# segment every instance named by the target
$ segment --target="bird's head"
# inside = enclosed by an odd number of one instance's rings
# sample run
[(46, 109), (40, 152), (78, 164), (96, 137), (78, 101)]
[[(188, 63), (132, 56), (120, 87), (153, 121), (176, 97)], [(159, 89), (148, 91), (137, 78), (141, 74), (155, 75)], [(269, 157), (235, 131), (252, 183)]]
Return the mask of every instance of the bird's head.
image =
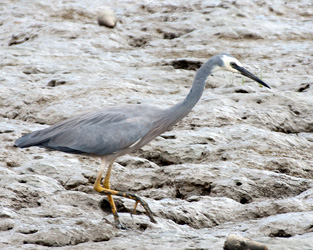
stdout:
[(270, 88), (267, 84), (257, 77), (244, 68), (240, 62), (237, 59), (230, 55), (226, 54), (219, 54), (217, 58), (219, 61), (218, 65), (215, 69), (215, 71), (218, 70), (222, 70), (231, 71), (231, 72), (240, 74), (250, 78), (251, 79), (255, 81), (268, 88)]

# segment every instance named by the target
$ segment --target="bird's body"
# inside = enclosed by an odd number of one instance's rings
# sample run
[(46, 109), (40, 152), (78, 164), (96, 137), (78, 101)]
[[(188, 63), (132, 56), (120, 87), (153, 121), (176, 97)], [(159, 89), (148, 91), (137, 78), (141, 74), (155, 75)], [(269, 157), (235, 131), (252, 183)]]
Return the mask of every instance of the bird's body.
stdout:
[(127, 106), (114, 107), (109, 109), (105, 109), (79, 115), (68, 119), (45, 129), (28, 134), (18, 140), (16, 144), (20, 147), (38, 146), (75, 154), (87, 154), (93, 156), (101, 156), (115, 154), (121, 150), (127, 149), (133, 144), (146, 135), (151, 129), (156, 122), (158, 118), (153, 118), (151, 114), (161, 113), (162, 110), (154, 107), (139, 105), (125, 105)]
[[(197, 72), (193, 84), (189, 93), (184, 100), (169, 108), (165, 109), (161, 109), (157, 107), (142, 105), (129, 105), (113, 107), (106, 109), (91, 112), (68, 119), (43, 130), (35, 131), (20, 138), (15, 142), (15, 146), (23, 148), (33, 146), (37, 146), (68, 153), (81, 154), (86, 154), (92, 156), (99, 156), (101, 159), (101, 165), (94, 187), (96, 191), (104, 193), (108, 196), (117, 226), (121, 226), (112, 196), (117, 195), (136, 200), (135, 209), (138, 202), (142, 204), (151, 220), (155, 222), (151, 212), (148, 206), (145, 202), (135, 195), (112, 190), (110, 188), (109, 180), (112, 166), (115, 159), (122, 155), (134, 152), (149, 142), (162, 133), (170, 129), (179, 121), (189, 113), (196, 104), (202, 95), (206, 80), (209, 75), (215, 71), (222, 69), (245, 75), (265, 86), (269, 88), (267, 84), (244, 69), (236, 58), (226, 54), (222, 54), (213, 57), (202, 66)], [(105, 168), (108, 168), (103, 185), (100, 184)]]
[[(100, 156), (113, 155), (117, 157), (137, 150), (160, 134), (170, 129), (176, 124), (178, 119), (175, 116), (177, 110), (173, 108), (165, 109), (161, 109), (153, 106), (143, 105), (126, 105), (83, 114), (68, 119), (42, 130), (35, 131), (22, 137), (16, 141), (15, 145), (22, 148), (24, 147), (37, 146), (68, 153), (79, 154), (86, 154), (92, 156)], [(164, 114), (172, 122), (164, 123)], [(179, 119), (186, 114), (180, 114)]]

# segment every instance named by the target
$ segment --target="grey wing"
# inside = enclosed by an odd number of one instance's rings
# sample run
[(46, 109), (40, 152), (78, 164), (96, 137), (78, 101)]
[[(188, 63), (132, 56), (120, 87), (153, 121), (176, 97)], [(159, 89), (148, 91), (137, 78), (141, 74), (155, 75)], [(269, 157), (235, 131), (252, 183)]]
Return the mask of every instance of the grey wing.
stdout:
[(147, 109), (142, 110), (138, 107), (126, 109), (112, 109), (109, 111), (99, 111), (72, 118), (43, 130), (33, 132), (20, 138), (15, 142), (15, 146), (22, 147), (38, 146), (61, 151), (71, 153), (84, 153), (98, 155), (104, 155), (113, 153), (126, 148), (133, 144), (146, 135), (150, 130), (152, 126), (152, 122), (148, 115), (143, 115)]
[(73, 153), (85, 153), (99, 155), (107, 155), (124, 149), (135, 143), (149, 132), (148, 123), (142, 118), (130, 118), (132, 119), (127, 119), (120, 122), (114, 122), (105, 126), (95, 125), (84, 125), (64, 132), (52, 137), (45, 146), (57, 150)]

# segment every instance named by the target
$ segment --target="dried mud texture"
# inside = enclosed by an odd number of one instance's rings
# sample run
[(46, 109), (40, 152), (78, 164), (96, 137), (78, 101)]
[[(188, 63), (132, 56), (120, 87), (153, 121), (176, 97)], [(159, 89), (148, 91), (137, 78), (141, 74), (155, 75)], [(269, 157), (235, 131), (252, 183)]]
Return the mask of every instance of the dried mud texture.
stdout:
[[(0, 249), (7, 249), (165, 249), (222, 249), (228, 234), (236, 234), (263, 243), (271, 249), (298, 250), (313, 249), (313, 78), (312, 74), (313, 42), (313, 11), (312, 1), (237, 1), (143, 1), (127, 0), (107, 1), (108, 6), (103, 6), (103, 1), (7, 1), (0, 3), (0, 45), (1, 51), (0, 70)], [(217, 73), (209, 77), (203, 97), (190, 114), (172, 130), (160, 136), (133, 155), (120, 157), (114, 165), (111, 181), (112, 188), (136, 193), (148, 202), (159, 224), (151, 223), (139, 205), (136, 216), (130, 216), (134, 203), (127, 199), (115, 198), (121, 218), (127, 227), (126, 231), (116, 229), (106, 199), (92, 189), (99, 163), (98, 159), (47, 151), (39, 148), (17, 149), (12, 146), (19, 136), (77, 114), (122, 103), (145, 104), (168, 107), (181, 100), (188, 92), (197, 68), (210, 57), (223, 52), (234, 55), (250, 70), (271, 86), (272, 90), (261, 88), (255, 82), (227, 73)], [(119, 21), (113, 29), (97, 25), (97, 13), (100, 8), (110, 8), (115, 12)]]

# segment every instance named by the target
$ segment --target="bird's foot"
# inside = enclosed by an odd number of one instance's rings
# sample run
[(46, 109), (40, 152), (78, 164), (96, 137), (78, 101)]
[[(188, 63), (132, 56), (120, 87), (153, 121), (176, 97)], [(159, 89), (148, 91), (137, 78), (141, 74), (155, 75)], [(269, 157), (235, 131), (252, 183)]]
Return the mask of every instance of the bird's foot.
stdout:
[[(151, 210), (146, 202), (136, 195), (128, 193), (112, 190), (101, 187), (101, 185), (95, 185), (95, 190), (101, 193), (108, 195), (108, 197), (112, 197), (110, 196), (115, 195), (135, 200), (135, 206), (131, 213), (131, 215), (135, 214), (138, 203), (140, 203), (143, 207), (145, 210), (147, 215), (150, 219), (151, 222), (156, 223), (158, 223), (157, 222), (154, 217)], [(109, 200), (114, 217), (114, 218), (118, 218), (115, 214), (117, 215), (117, 213), (115, 205), (113, 199), (111, 199)], [(118, 226), (120, 222), (116, 224)]]
[(156, 223), (158, 223), (157, 222), (154, 217), (150, 208), (149, 207), (148, 203), (147, 203), (139, 197), (136, 195), (128, 193), (124, 193), (120, 192), (119, 196), (122, 196), (126, 198), (132, 199), (136, 201), (135, 204), (134, 208), (131, 213), (131, 216), (136, 213), (136, 209), (139, 202), (142, 205), (145, 210), (147, 215), (150, 219), (151, 222)]
[(115, 226), (118, 228), (116, 229), (127, 230), (127, 227), (123, 224), (121, 222), (119, 219), (120, 218), (114, 218), (115, 224)]
[[(138, 203), (140, 203), (143, 207), (145, 210), (147, 215), (150, 219), (151, 222), (156, 223), (157, 223), (148, 204), (138, 196), (136, 195), (124, 192), (109, 190), (115, 193), (110, 193), (110, 194), (119, 196), (131, 199), (136, 201), (135, 206), (131, 213), (131, 215), (135, 214)], [(109, 194), (108, 192), (104, 190), (103, 192), (107, 194)]]

